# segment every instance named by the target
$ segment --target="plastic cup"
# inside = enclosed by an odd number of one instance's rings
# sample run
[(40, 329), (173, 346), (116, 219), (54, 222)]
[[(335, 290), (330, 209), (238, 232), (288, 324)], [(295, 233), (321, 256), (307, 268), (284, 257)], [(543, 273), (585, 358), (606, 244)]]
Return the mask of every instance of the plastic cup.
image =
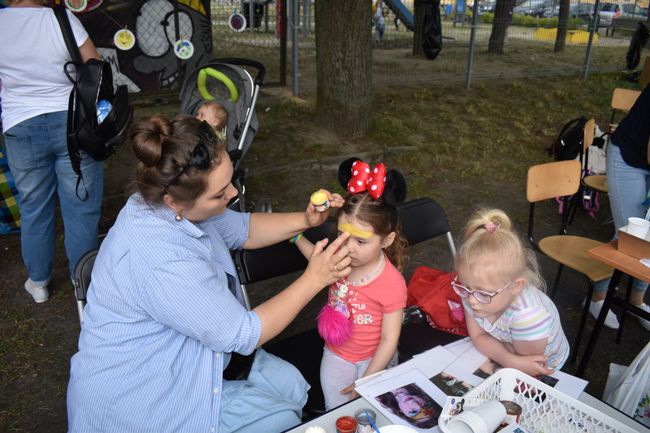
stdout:
[(375, 431), (372, 425), (371, 421), (372, 419), (373, 424), (376, 420), (376, 413), (370, 409), (363, 408), (356, 411), (354, 416), (357, 422), (357, 428), (356, 433), (374, 433)]
[(628, 220), (627, 233), (633, 236), (645, 239), (647, 235), (650, 228), (650, 222), (642, 218), (634, 217), (629, 217)]
[(495, 431), (498, 426), (502, 423), (506, 416), (506, 409), (504, 405), (498, 401), (489, 401), (470, 410), (466, 410), (453, 418), (447, 423), (447, 430), (452, 433), (491, 433)]

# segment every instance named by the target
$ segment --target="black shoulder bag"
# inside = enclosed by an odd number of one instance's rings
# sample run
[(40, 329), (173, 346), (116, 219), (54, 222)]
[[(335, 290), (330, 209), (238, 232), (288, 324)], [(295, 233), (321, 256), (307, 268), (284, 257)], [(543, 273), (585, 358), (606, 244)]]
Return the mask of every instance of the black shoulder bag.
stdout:
[[(87, 195), (82, 199), (78, 193), (79, 184), (83, 181), (80, 150), (87, 152), (94, 160), (101, 161), (112, 155), (120, 144), (126, 141), (128, 128), (132, 119), (133, 111), (129, 104), (126, 86), (113, 87), (112, 71), (109, 63), (102, 60), (90, 59), (84, 63), (73, 33), (65, 8), (57, 7), (54, 11), (62, 32), (63, 37), (72, 60), (64, 64), (64, 72), (73, 85), (69, 98), (67, 126), (67, 145), (72, 167), (77, 177), (77, 196), (82, 200), (87, 199)], [(97, 117), (96, 111), (97, 101), (104, 100), (110, 103), (112, 107), (107, 116), (100, 122)], [(74, 78), (71, 71), (77, 72)]]

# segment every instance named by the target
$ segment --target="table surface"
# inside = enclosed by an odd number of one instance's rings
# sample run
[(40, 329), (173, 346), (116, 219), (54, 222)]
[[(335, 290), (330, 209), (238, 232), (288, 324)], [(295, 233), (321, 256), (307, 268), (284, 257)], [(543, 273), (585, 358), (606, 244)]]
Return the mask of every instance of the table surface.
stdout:
[(640, 260), (618, 251), (617, 246), (617, 241), (615, 240), (608, 243), (603, 244), (588, 250), (587, 254), (592, 257), (614, 268), (618, 269), (624, 273), (638, 279), (648, 282), (650, 282), (650, 269), (641, 263)]

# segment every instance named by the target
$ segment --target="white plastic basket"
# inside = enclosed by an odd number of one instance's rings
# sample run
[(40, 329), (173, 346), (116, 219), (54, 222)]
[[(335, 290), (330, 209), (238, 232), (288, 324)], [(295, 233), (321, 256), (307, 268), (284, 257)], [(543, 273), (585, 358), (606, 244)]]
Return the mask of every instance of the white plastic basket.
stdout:
[[(496, 400), (507, 400), (514, 401), (522, 407), (522, 413), (518, 423), (530, 433), (637, 433), (636, 430), (594, 409), (515, 369), (504, 368), (494, 374), (462, 397), (465, 401), (464, 407), (469, 408), (477, 406), (485, 401)], [(439, 426), (443, 433), (451, 433), (446, 427), (452, 417), (448, 415), (450, 407), (445, 406), (439, 421)]]

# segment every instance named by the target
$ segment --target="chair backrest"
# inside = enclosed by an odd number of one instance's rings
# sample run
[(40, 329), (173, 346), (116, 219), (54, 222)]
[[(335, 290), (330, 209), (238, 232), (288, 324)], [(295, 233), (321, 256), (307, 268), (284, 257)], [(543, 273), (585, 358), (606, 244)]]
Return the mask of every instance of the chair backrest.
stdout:
[(533, 203), (552, 198), (557, 197), (569, 196), (575, 194), (578, 190), (580, 185), (581, 165), (579, 161), (575, 160), (569, 160), (567, 161), (560, 161), (541, 164), (529, 167), (527, 178), (527, 199), (529, 203)]
[(83, 323), (83, 308), (86, 302), (86, 296), (91, 280), (92, 271), (96, 257), (98, 253), (99, 249), (94, 249), (84, 254), (77, 263), (74, 269), (74, 278), (73, 282), (78, 309), (80, 323)]
[(615, 88), (612, 95), (611, 106), (612, 110), (626, 111), (626, 112), (630, 110), (640, 95), (641, 91), (632, 89), (619, 88)]
[[(240, 250), (233, 253), (240, 281), (243, 286), (250, 283), (256, 282), (283, 275), (303, 269), (307, 266), (307, 261), (294, 245), (284, 241), (265, 248), (253, 250)], [(410, 246), (442, 235), (446, 236), (451, 254), (455, 255), (455, 246), (451, 234), (447, 218), (441, 206), (431, 198), (421, 198), (401, 204), (398, 209), (398, 214), (402, 227), (402, 232)], [(330, 220), (322, 226), (306, 231), (304, 235), (313, 242), (335, 233), (335, 220)]]
[(557, 197), (562, 197), (565, 211), (562, 214), (562, 221), (560, 233), (566, 234), (566, 228), (568, 223), (569, 209), (569, 197), (573, 197), (574, 203), (578, 196), (576, 193), (580, 187), (582, 168), (581, 163), (577, 160), (566, 160), (541, 164), (529, 167), (527, 178), (527, 199), (530, 204), (528, 228), (528, 238), (531, 244), (534, 248), (539, 249), (538, 245), (533, 235), (533, 229), (535, 217), (535, 203), (541, 201)]

